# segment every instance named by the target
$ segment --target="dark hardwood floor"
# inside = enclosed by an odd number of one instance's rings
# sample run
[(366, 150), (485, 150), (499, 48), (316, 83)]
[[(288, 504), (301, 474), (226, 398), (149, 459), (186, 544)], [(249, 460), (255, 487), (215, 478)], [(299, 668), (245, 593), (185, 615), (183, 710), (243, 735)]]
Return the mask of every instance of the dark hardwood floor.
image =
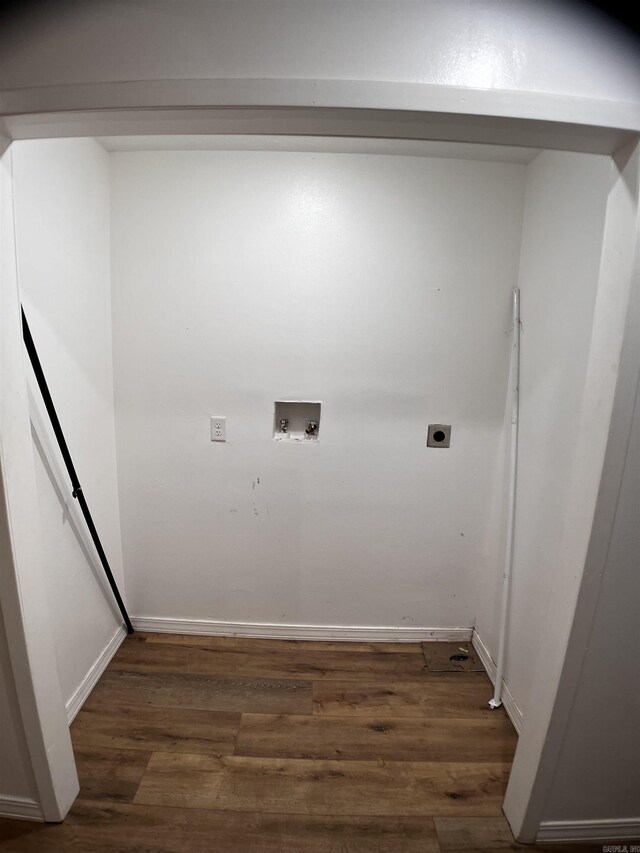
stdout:
[[(48, 825), (0, 819), (0, 851), (15, 853), (463, 853), (539, 849), (515, 844), (500, 810), (517, 739), (504, 710), (490, 711), (491, 685), (485, 673), (430, 671), (420, 644), (319, 643), (136, 633), (126, 639), (71, 727), (81, 791), (64, 824)], [(545, 852), (601, 850), (601, 846), (544, 846)]]

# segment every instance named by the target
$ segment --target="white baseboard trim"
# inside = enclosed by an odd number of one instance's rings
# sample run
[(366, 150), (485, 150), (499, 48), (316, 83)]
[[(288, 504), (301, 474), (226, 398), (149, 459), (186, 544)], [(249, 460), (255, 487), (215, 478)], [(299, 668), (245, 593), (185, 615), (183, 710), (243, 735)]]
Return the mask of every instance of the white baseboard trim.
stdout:
[(139, 616), (131, 618), (135, 630), (150, 632), (218, 636), (232, 636), (252, 638), (323, 641), (384, 642), (413, 642), (436, 641), (467, 642), (471, 639), (473, 629), (460, 627), (448, 628), (406, 627), (358, 627), (237, 623), (207, 620), (190, 620)]
[(127, 635), (125, 627), (120, 625), (105, 648), (100, 654), (75, 692), (66, 704), (66, 711), (68, 723), (72, 722), (123, 641)]
[[(478, 632), (474, 628), (472, 638), (472, 644), (492, 683), (495, 687), (496, 673), (496, 665)], [(506, 684), (503, 679), (502, 686), (502, 700), (504, 707), (516, 730), (519, 736), (521, 731), (523, 722), (523, 713), (515, 701)]]
[(544, 843), (581, 841), (586, 842), (615, 842), (640, 840), (640, 817), (635, 818), (573, 821), (552, 821), (542, 822), (538, 831), (536, 842)]
[(0, 818), (7, 818), (43, 822), (44, 820), (41, 808), (39, 803), (32, 799), (19, 797), (0, 796)]

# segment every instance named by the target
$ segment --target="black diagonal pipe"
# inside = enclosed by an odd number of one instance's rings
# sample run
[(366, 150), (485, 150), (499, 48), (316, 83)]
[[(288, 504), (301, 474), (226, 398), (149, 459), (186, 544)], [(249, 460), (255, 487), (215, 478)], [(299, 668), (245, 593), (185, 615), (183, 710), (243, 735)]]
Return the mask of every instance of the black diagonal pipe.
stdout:
[(122, 615), (129, 635), (134, 632), (132, 625), (107, 559), (80, 484), (53, 402), (37, 352), (24, 311), (22, 308), (22, 320), (23, 338), (31, 363), (46, 409), (72, 484), (72, 497), (77, 499), (114, 597)]

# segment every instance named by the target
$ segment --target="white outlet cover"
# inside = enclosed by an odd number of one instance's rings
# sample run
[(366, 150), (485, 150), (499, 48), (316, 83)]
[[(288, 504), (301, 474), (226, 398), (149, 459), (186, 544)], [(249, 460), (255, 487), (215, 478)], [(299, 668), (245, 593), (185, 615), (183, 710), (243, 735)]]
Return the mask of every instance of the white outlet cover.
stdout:
[(211, 416), (211, 441), (226, 442), (226, 417), (220, 416)]

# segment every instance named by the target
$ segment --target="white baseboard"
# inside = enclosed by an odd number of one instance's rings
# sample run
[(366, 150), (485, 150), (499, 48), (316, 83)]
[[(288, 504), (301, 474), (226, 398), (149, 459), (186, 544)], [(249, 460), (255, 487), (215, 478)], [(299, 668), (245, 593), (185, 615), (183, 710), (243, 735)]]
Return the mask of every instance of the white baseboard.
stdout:
[[(482, 639), (474, 628), (472, 639), (472, 644), (492, 683), (495, 687), (496, 673), (496, 665)], [(518, 734), (521, 732), (523, 721), (523, 713), (515, 701), (506, 684), (503, 679), (502, 686), (502, 700), (504, 707)]]
[(446, 641), (457, 642), (467, 642), (471, 639), (472, 629), (459, 627), (447, 628), (407, 627), (360, 627), (293, 625), (253, 623), (236, 623), (206, 620), (190, 620), (139, 616), (131, 618), (134, 628), (141, 631), (165, 633), (276, 639), (323, 641), (400, 642)]
[(542, 822), (538, 831), (536, 842), (546, 843), (561, 842), (615, 842), (640, 840), (640, 817), (635, 818), (574, 821), (552, 821)]
[(68, 723), (72, 722), (123, 641), (127, 634), (124, 626), (119, 626), (115, 633), (105, 648), (100, 654), (75, 692), (66, 705), (66, 711)]
[(26, 798), (18, 797), (0, 796), (0, 818), (7, 818), (43, 822), (44, 820), (40, 805), (35, 800)]

